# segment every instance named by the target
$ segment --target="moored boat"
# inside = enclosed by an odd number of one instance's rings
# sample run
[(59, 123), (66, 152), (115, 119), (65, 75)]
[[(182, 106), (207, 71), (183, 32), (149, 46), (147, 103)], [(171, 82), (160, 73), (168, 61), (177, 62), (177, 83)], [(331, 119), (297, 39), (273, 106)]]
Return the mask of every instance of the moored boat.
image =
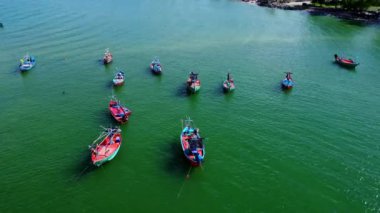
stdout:
[[(107, 128), (99, 137), (99, 138), (95, 140), (93, 144), (89, 146), (89, 147), (91, 151), (91, 158), (93, 165), (98, 166), (100, 166), (105, 163), (112, 160), (117, 154), (120, 148), (122, 142), (121, 129), (117, 128)], [(102, 141), (99, 143), (97, 142), (101, 139)]]
[(359, 63), (354, 61), (355, 60), (349, 59), (345, 59), (347, 58), (340, 57), (336, 54), (334, 55), (335, 61), (335, 62), (344, 67), (349, 68), (354, 68), (359, 65)]
[(30, 70), (36, 65), (36, 61), (34, 57), (35, 56), (27, 55), (29, 54), (25, 55), (21, 60), (20, 58), (20, 65), (19, 67), (20, 71), (26, 71)]
[(189, 75), (189, 77), (187, 81), (187, 88), (191, 93), (195, 93), (199, 91), (201, 87), (201, 83), (199, 79), (198, 78), (198, 74), (193, 72), (192, 71)]
[(223, 90), (226, 92), (231, 92), (235, 90), (235, 86), (234, 81), (231, 74), (229, 73), (227, 74), (227, 78), (223, 83)]
[(106, 64), (107, 64), (111, 63), (113, 59), (112, 55), (109, 50), (108, 47), (105, 51), (103, 59), (103, 63)]
[(160, 61), (158, 57), (157, 57), (155, 58), (154, 58), (150, 65), (150, 67), (151, 71), (155, 74), (161, 74), (162, 72), (162, 67)]
[(294, 86), (294, 82), (291, 76), (292, 73), (290, 72), (284, 72), (286, 73), (286, 77), (282, 80), (282, 87), (285, 89), (290, 89)]
[(115, 75), (113, 79), (113, 83), (115, 86), (119, 86), (123, 84), (124, 84), (125, 78), (125, 73), (123, 71), (119, 70)]
[(203, 140), (200, 135), (199, 133), (199, 129), (194, 127), (193, 121), (189, 118), (187, 118), (184, 122), (184, 126), (182, 131), (180, 135), (180, 140), (183, 152), (186, 157), (190, 162), (192, 166), (198, 166), (202, 164), (204, 160), (205, 154), (205, 146)]
[(116, 97), (112, 97), (109, 103), (109, 109), (112, 115), (116, 121), (122, 124), (128, 121), (128, 119), (132, 112), (126, 107), (122, 106), (120, 102)]

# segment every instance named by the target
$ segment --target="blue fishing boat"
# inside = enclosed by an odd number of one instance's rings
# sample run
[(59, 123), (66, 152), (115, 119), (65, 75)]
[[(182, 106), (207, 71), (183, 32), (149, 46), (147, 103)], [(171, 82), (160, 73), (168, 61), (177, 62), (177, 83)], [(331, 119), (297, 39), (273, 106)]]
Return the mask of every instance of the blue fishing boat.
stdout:
[(151, 63), (150, 66), (151, 71), (155, 74), (161, 74), (162, 72), (162, 67), (160, 61), (158, 57), (155, 57)]
[(290, 89), (294, 86), (294, 82), (291, 76), (292, 73), (290, 72), (284, 72), (286, 73), (286, 77), (282, 80), (282, 87), (285, 89)]
[(194, 127), (193, 121), (189, 118), (188, 118), (184, 121), (183, 126), (184, 126), (180, 136), (181, 145), (185, 156), (190, 162), (192, 166), (198, 166), (202, 164), (204, 160), (205, 154), (205, 146), (201, 137), (199, 133), (199, 129)]
[(115, 86), (119, 86), (123, 84), (124, 84), (125, 78), (125, 73), (123, 71), (119, 70), (118, 71), (115, 75), (113, 79), (113, 83)]
[(34, 57), (35, 56), (27, 55), (29, 54), (25, 55), (21, 60), (20, 58), (20, 67), (19, 65), (20, 71), (26, 71), (30, 70), (36, 65), (36, 61)]

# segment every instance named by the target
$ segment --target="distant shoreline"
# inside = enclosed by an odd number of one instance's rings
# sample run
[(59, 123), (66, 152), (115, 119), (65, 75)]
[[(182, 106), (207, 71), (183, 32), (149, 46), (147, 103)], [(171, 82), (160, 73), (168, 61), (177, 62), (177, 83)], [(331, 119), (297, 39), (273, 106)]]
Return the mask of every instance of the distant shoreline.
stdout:
[(259, 6), (287, 10), (303, 10), (307, 12), (312, 15), (330, 15), (338, 18), (343, 20), (354, 21), (362, 23), (371, 24), (380, 24), (380, 11), (376, 12), (364, 11), (350, 11), (339, 8), (332, 8), (320, 7), (312, 5), (310, 1), (302, 1), (298, 2), (280, 3), (276, 2), (268, 3), (268, 1), (254, 0), (240, 0), (247, 3), (256, 4)]

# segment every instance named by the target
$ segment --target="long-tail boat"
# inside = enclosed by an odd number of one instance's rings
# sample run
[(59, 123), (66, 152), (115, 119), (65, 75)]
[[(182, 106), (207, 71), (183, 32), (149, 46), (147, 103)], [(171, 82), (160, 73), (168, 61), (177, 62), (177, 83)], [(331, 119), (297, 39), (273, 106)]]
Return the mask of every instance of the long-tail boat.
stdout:
[(354, 68), (359, 65), (359, 63), (354, 61), (355, 60), (349, 59), (345, 59), (347, 58), (340, 57), (336, 54), (334, 55), (335, 61), (335, 62), (344, 67), (349, 68)]
[(195, 93), (199, 91), (201, 87), (201, 83), (199, 79), (198, 78), (198, 74), (193, 72), (192, 71), (189, 75), (189, 77), (187, 81), (187, 88), (191, 93)]
[(189, 160), (192, 166), (197, 166), (201, 165), (204, 160), (205, 154), (205, 146), (203, 140), (200, 135), (199, 133), (199, 129), (194, 127), (193, 121), (189, 118), (188, 118), (182, 122), (184, 126), (183, 129), (180, 135), (180, 140), (181, 144), (184, 154), (188, 160)]
[(158, 57), (155, 57), (151, 63), (150, 66), (151, 71), (155, 74), (161, 74), (162, 72), (162, 67), (160, 61)]
[(292, 73), (290, 72), (284, 72), (286, 73), (286, 77), (282, 80), (282, 87), (285, 89), (290, 89), (294, 86), (294, 82), (291, 76)]
[(111, 53), (110, 52), (108, 48), (105, 50), (105, 52), (103, 58), (103, 62), (104, 64), (108, 64), (112, 62), (113, 58)]
[(20, 60), (20, 65), (19, 67), (20, 71), (26, 71), (30, 70), (36, 65), (36, 61), (34, 57), (35, 56), (32, 56), (28, 54), (26, 55), (21, 59)]
[(227, 78), (223, 83), (223, 90), (226, 92), (231, 92), (235, 90), (235, 86), (234, 81), (231, 74), (229, 73), (227, 74)]
[(132, 112), (126, 107), (122, 106), (119, 100), (114, 96), (113, 96), (110, 101), (109, 104), (109, 109), (112, 115), (116, 121), (122, 124), (128, 121), (128, 119)]
[(113, 79), (113, 83), (115, 86), (119, 86), (123, 84), (124, 84), (125, 78), (125, 73), (123, 71), (119, 70), (115, 75)]
[[(112, 160), (117, 154), (120, 148), (122, 142), (121, 129), (117, 128), (107, 128), (89, 147), (91, 151), (91, 158), (93, 165), (98, 166), (100, 166), (105, 163)], [(100, 144), (99, 140), (101, 140)]]

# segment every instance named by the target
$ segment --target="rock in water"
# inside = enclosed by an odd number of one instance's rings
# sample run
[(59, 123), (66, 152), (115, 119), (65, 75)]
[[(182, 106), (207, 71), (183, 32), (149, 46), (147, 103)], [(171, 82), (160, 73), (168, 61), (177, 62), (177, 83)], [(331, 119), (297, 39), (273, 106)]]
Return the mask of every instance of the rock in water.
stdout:
[(0, 28), (3, 28), (3, 25), (0, 21)]

